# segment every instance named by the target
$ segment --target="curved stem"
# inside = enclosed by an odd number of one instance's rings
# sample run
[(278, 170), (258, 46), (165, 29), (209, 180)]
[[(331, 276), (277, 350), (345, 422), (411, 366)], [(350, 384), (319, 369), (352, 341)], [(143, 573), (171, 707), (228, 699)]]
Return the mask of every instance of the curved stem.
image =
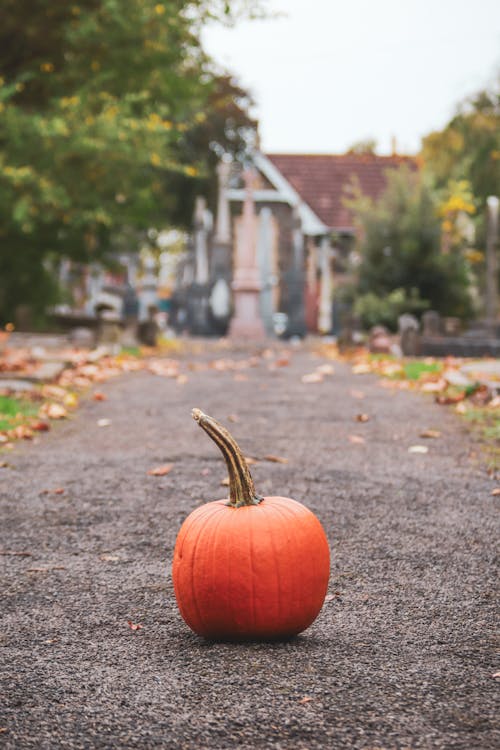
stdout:
[(236, 508), (247, 505), (257, 505), (264, 499), (256, 494), (252, 478), (244, 457), (235, 440), (225, 428), (213, 418), (205, 414), (199, 409), (192, 409), (192, 415), (195, 420), (216, 444), (221, 451), (225, 460), (229, 474), (230, 500), (229, 505)]

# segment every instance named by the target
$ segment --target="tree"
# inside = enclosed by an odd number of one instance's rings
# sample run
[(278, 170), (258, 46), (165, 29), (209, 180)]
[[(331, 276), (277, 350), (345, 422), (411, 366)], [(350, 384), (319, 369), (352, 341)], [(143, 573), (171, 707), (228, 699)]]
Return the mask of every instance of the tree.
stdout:
[[(121, 233), (165, 224), (175, 218), (179, 207), (178, 184), (210, 173), (211, 157), (198, 133), (223, 126), (218, 138), (226, 145), (224, 108), (214, 111), (209, 103), (219, 88), (235, 86), (219, 74), (200, 46), (200, 25), (215, 17), (230, 20), (257, 3), (214, 0), (83, 0), (78, 3), (55, 3), (51, 0), (3, 0), (0, 41), (0, 319), (5, 320), (20, 302), (33, 301), (34, 295), (42, 308), (53, 288), (46, 266), (49, 259), (64, 256), (83, 262), (104, 257)], [(251, 119), (241, 107), (237, 114), (250, 126)]]
[(500, 150), (500, 75), (492, 87), (481, 91), (464, 101), (458, 108), (456, 114), (442, 131), (433, 132), (423, 139), (422, 156), (423, 162), (438, 188), (445, 188), (450, 180), (461, 181), (467, 179), (474, 197), (483, 207), (488, 195), (497, 195), (499, 190)]
[[(372, 311), (376, 305), (375, 298), (383, 299), (397, 290), (397, 306), (392, 313), (392, 323), (400, 307), (406, 303), (407, 311), (417, 311), (429, 306), (443, 314), (465, 317), (471, 313), (471, 307), (468, 292), (468, 265), (461, 252), (441, 253), (441, 227), (438, 215), (438, 201), (425, 176), (404, 166), (387, 172), (387, 187), (376, 202), (359, 193), (347, 203), (354, 214), (359, 230), (358, 247), (361, 259), (358, 275), (356, 292), (358, 296), (370, 295), (369, 306)], [(389, 312), (386, 319), (391, 317)]]

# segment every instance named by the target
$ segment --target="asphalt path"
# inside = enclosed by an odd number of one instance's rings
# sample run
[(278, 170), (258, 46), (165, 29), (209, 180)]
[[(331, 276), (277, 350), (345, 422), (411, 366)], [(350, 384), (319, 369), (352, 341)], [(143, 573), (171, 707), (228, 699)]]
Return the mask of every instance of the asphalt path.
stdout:
[[(303, 383), (300, 378), (325, 361), (300, 349), (286, 366), (272, 368), (276, 358), (261, 358), (242, 370), (182, 367), (189, 379), (183, 383), (139, 371), (104, 384), (107, 401), (86, 399), (75, 416), (32, 444), (22, 444), (6, 459), (12, 466), (0, 469), (2, 597), (0, 746), (11, 749), (160, 748), (195, 750), (235, 748), (396, 750), (426, 748), (481, 750), (498, 747), (494, 642), (498, 498), (490, 494), (495, 485), (478, 462), (478, 450), (457, 417), (425, 396), (381, 387), (373, 375), (353, 375), (349, 366), (335, 362), (335, 372), (320, 383)], [(190, 417), (191, 407), (198, 407), (228, 425), (247, 456), (285, 456), (288, 464), (261, 460), (250, 468), (260, 494), (289, 496), (306, 504), (321, 520), (331, 545), (332, 563), (329, 596), (316, 622), (300, 636), (285, 643), (211, 643), (193, 634), (181, 619), (175, 603), (170, 568), (176, 535), (184, 518), (201, 503), (224, 497), (225, 466), (216, 448)], [(172, 462), (168, 476), (148, 476), (150, 468)], [(440, 439), (418, 437), (427, 428), (441, 431)], [(409, 452), (414, 445), (426, 445), (428, 453)], [(360, 412), (370, 416), (367, 422), (355, 421)], [(216, 356), (245, 358), (244, 352)]]

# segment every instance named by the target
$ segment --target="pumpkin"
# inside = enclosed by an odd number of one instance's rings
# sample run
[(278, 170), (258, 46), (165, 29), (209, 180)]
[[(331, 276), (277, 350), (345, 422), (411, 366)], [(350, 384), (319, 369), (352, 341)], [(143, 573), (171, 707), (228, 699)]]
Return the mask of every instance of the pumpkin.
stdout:
[(323, 528), (314, 514), (300, 503), (286, 497), (262, 497), (256, 494), (251, 475), (242, 453), (234, 439), (224, 427), (198, 409), (193, 409), (192, 416), (219, 447), (226, 462), (229, 476), (229, 499), (210, 502), (194, 510), (184, 521), (176, 540), (172, 572), (175, 593), (181, 616), (195, 633), (214, 640), (283, 639), (296, 635), (308, 627), (316, 618), (323, 604), (328, 584), (330, 560), (328, 543)]

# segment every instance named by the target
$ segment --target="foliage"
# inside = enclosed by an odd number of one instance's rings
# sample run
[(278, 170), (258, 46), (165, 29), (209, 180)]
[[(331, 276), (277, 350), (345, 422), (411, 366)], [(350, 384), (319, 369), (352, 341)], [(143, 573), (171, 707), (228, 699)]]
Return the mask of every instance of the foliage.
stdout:
[(468, 290), (469, 279), (467, 262), (462, 253), (440, 253), (440, 240), (441, 230), (438, 215), (438, 201), (425, 176), (404, 166), (398, 169), (388, 171), (386, 189), (376, 202), (359, 193), (345, 202), (353, 212), (359, 229), (358, 238), (358, 248), (361, 260), (358, 270), (358, 295), (374, 295), (364, 302), (372, 312), (376, 308), (375, 298), (382, 299), (398, 290), (391, 303), (385, 302), (393, 317), (401, 301), (400, 294), (404, 293), (410, 304), (413, 296), (419, 310), (423, 309), (425, 303), (442, 314), (466, 317), (472, 311)]
[(476, 199), (482, 207), (488, 195), (497, 195), (499, 188), (500, 153), (500, 76), (492, 87), (481, 91), (466, 100), (459, 106), (456, 114), (442, 131), (437, 131), (430, 134), (423, 140), (422, 157), (427, 169), (432, 175), (437, 187), (445, 188), (450, 180), (467, 180)]
[(217, 73), (201, 47), (199, 36), (202, 23), (215, 18), (230, 19), (255, 3), (214, 0), (83, 0), (77, 4), (55, 3), (50, 0), (4, 0), (0, 36), (0, 319), (4, 319), (17, 303), (31, 299), (35, 288), (41, 303), (50, 295), (45, 259), (63, 255), (82, 262), (104, 256), (124, 229), (143, 230), (152, 225), (164, 225), (175, 216), (182, 197), (178, 187), (199, 175), (208, 175), (211, 163), (207, 141), (240, 150), (252, 122), (243, 109), (248, 104), (243, 93), (229, 115), (243, 127), (231, 143), (226, 122), (227, 97), (213, 110), (212, 103), (217, 91), (231, 92), (234, 83)]
[(409, 295), (404, 288), (397, 288), (383, 297), (371, 292), (356, 296), (354, 306), (355, 315), (360, 319), (364, 328), (370, 328), (376, 325), (384, 325), (392, 330), (396, 330), (398, 318), (401, 314), (406, 313), (418, 314), (429, 307), (429, 302), (420, 298), (416, 289), (411, 289)]

